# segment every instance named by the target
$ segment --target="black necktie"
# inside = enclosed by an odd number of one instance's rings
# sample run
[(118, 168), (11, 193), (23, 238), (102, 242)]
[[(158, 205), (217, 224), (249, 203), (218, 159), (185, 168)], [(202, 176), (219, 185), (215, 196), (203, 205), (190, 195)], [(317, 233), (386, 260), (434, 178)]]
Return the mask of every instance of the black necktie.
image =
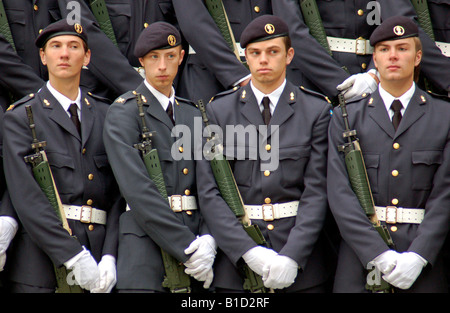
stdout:
[(391, 108), (394, 112), (394, 115), (392, 121), (393, 125), (395, 130), (397, 130), (402, 118), (401, 109), (403, 108), (402, 103), (398, 100), (394, 100), (392, 104), (391, 103)]
[(270, 107), (269, 105), (270, 101), (268, 97), (264, 97), (262, 103), (264, 108), (262, 114), (264, 122), (267, 126), (269, 123), (271, 118)]
[(174, 126), (175, 122), (173, 116), (173, 106), (171, 102), (169, 100), (169, 104), (168, 107), (166, 111), (169, 117), (173, 124)]
[(72, 117), (70, 117), (72, 121), (76, 127), (79, 134), (81, 134), (81, 125), (79, 120), (77, 111), (77, 107), (76, 103), (72, 103), (69, 107), (69, 112), (71, 116)]

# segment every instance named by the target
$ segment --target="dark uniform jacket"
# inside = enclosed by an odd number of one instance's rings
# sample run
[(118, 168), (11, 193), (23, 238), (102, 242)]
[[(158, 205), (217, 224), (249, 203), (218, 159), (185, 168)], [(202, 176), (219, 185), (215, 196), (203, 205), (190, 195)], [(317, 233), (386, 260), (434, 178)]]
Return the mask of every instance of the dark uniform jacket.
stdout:
[[(267, 132), (254, 130), (264, 140), (246, 139), (244, 135), (237, 135), (232, 145), (234, 135), (225, 133), (226, 125), (241, 126), (250, 129), (253, 125), (257, 128), (264, 124), (259, 107), (250, 85), (218, 95), (207, 107), (207, 113), (211, 124), (220, 126), (224, 133), (224, 148), (226, 156), (230, 161), (236, 181), (244, 203), (248, 205), (261, 205), (265, 203), (281, 203), (300, 200), (297, 216), (284, 218), (269, 222), (253, 219), (252, 224), (258, 225), (267, 241), (270, 248), (295, 260), (301, 268), (294, 284), (286, 290), (295, 291), (319, 285), (325, 281), (327, 274), (324, 268), (324, 259), (322, 242), (318, 239), (323, 227), (327, 208), (326, 178), (327, 131), (329, 119), (329, 106), (322, 96), (313, 95), (287, 82), (270, 122), (269, 127), (278, 126), (279, 149), (277, 151), (275, 132), (267, 137)], [(204, 159), (197, 165), (200, 204), (207, 224), (217, 242), (220, 249), (215, 262), (215, 286), (229, 289), (242, 290), (243, 281), (238, 270), (242, 255), (256, 245), (243, 229), (240, 223), (220, 195), (209, 162)], [(266, 152), (266, 143), (271, 145), (272, 158), (279, 156), (279, 165), (267, 175), (261, 170), (262, 160), (262, 151)]]
[[(399, 223), (387, 225), (398, 252), (414, 251), (429, 262), (409, 291), (416, 292), (445, 292), (445, 278), (442, 272), (442, 260), (440, 253), (445, 236), (449, 229), (450, 217), (450, 175), (450, 107), (447, 102), (432, 97), (417, 87), (415, 93), (410, 101), (397, 131), (395, 132), (382, 99), (377, 91), (372, 95), (347, 105), (350, 129), (356, 130), (362, 149), (375, 205), (380, 206), (390, 206), (398, 200), (397, 207), (425, 209), (425, 218), (421, 224)], [(343, 237), (336, 276), (335, 292), (363, 292), (367, 274), (365, 270), (367, 263), (386, 250), (387, 246), (375, 230), (362, 210), (356, 197), (350, 187), (342, 153), (338, 152), (337, 147), (345, 142), (342, 136), (344, 126), (341, 111), (337, 107), (330, 122), (329, 139), (328, 180), (328, 194), (330, 206)], [(392, 174), (394, 169), (398, 175)]]
[[(29, 96), (16, 103), (14, 108), (6, 113), (4, 119), (4, 164), (9, 193), (21, 225), (16, 235), (8, 256), (9, 280), (30, 285), (51, 288), (55, 287), (55, 277), (53, 273), (53, 265), (60, 266), (81, 251), (83, 244), (98, 262), (105, 253), (117, 256), (118, 232), (118, 218), (120, 211), (124, 209), (124, 203), (121, 198), (103, 146), (102, 134), (103, 124), (109, 105), (87, 94), (82, 93), (81, 124), (82, 133), (81, 138), (66, 112), (45, 86), (38, 93)], [(76, 205), (87, 205), (107, 211), (107, 225), (81, 223), (80, 221), (68, 220), (76, 240), (64, 229), (48, 200), (33, 177), (31, 166), (23, 160), (25, 156), (34, 153), (31, 147), (32, 138), (25, 109), (26, 105), (31, 105), (33, 112), (36, 132), (38, 140), (47, 142), (45, 149), (62, 203)]]
[[(104, 138), (108, 156), (121, 191), (131, 210), (122, 214), (120, 220), (120, 232), (117, 289), (140, 289), (164, 291), (161, 285), (163, 280), (164, 272), (160, 249), (162, 249), (180, 261), (185, 262), (190, 257), (183, 252), (197, 236), (206, 233), (199, 210), (186, 211), (175, 213), (171, 210), (168, 200), (161, 196), (155, 184), (149, 176), (140, 152), (133, 145), (141, 141), (142, 126), (135, 94), (131, 91), (119, 97), (110, 107), (105, 125)], [(172, 137), (171, 133), (174, 128), (168, 116), (152, 93), (143, 83), (134, 91), (142, 94), (145, 99), (144, 107), (146, 126), (155, 133), (152, 139), (153, 148), (157, 149), (168, 195), (184, 195), (197, 196), (197, 191), (193, 142), (195, 117), (201, 130), (200, 113), (194, 105), (185, 99), (177, 98), (174, 108), (176, 124), (190, 129), (192, 133), (183, 132)], [(183, 158), (177, 161), (175, 155)]]

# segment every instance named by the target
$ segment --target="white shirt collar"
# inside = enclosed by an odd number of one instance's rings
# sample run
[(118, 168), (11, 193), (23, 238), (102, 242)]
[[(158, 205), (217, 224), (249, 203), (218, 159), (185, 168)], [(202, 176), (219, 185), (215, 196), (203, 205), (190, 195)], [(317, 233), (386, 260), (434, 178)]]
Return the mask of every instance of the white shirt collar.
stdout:
[(381, 84), (379, 84), (379, 91), (381, 98), (382, 98), (387, 111), (391, 119), (392, 119), (394, 112), (390, 108), (391, 105), (394, 100), (400, 100), (403, 106), (403, 108), (401, 111), (402, 115), (403, 115), (415, 91), (415, 84), (414, 81), (410, 89), (404, 93), (404, 94), (397, 98), (393, 96), (381, 87)]
[(46, 85), (48, 89), (50, 92), (60, 104), (64, 109), (68, 115), (69, 116), (71, 115), (68, 111), (69, 107), (72, 103), (76, 103), (78, 108), (78, 115), (81, 122), (81, 91), (79, 87), (78, 91), (78, 95), (76, 99), (74, 100), (69, 99), (69, 98), (62, 94), (53, 87), (50, 83), (50, 81), (48, 81)]
[(155, 97), (161, 105), (165, 111), (167, 110), (169, 103), (169, 101), (173, 103), (171, 104), (174, 105), (175, 93), (175, 91), (173, 87), (172, 88), (170, 97), (168, 97), (157, 90), (146, 81), (148, 80), (144, 80), (144, 82), (146, 86)]
[(250, 81), (250, 85), (253, 92), (260, 107), (261, 112), (263, 109), (262, 101), (265, 96), (269, 97), (270, 101), (270, 108), (272, 116), (274, 114), (273, 113), (284, 89), (286, 84), (286, 78), (280, 87), (279, 87), (271, 93), (267, 95), (262, 92), (255, 87), (252, 83), (252, 81)]

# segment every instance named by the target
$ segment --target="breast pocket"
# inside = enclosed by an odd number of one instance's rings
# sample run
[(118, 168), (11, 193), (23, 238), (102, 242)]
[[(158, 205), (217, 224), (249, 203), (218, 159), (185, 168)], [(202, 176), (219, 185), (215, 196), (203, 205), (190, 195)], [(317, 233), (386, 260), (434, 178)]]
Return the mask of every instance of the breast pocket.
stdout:
[(443, 156), (443, 152), (440, 150), (436, 151), (416, 151), (412, 152), (412, 190), (427, 190), (431, 189), (432, 185), (433, 178), (436, 171), (442, 162)]
[(26, 36), (20, 35), (21, 34), (26, 34), (25, 29), (26, 24), (25, 17), (25, 12), (22, 10), (10, 9), (6, 9), (6, 14), (8, 18), (9, 24), (13, 38), (14, 44), (17, 51), (20, 52), (24, 51), (25, 47), (25, 42)]
[(283, 176), (281, 183), (286, 187), (295, 185), (299, 184), (303, 184), (303, 179), (305, 170), (310, 158), (311, 148), (310, 146), (300, 145), (299, 146), (283, 147), (279, 147), (279, 165), (281, 169)]
[(73, 159), (68, 155), (63, 154), (56, 152), (47, 152), (47, 156), (58, 191), (60, 195), (67, 194), (72, 194), (74, 187), (74, 175), (75, 165)]
[(226, 158), (230, 163), (235, 177), (236, 182), (238, 186), (250, 187), (252, 184), (253, 168), (256, 161), (256, 154), (254, 153), (256, 148), (252, 148), (247, 146), (232, 145), (234, 146), (226, 146), (224, 150), (224, 154)]
[(375, 155), (367, 154), (363, 156), (366, 169), (369, 181), (370, 186), (372, 193), (378, 193), (378, 172), (380, 155)]

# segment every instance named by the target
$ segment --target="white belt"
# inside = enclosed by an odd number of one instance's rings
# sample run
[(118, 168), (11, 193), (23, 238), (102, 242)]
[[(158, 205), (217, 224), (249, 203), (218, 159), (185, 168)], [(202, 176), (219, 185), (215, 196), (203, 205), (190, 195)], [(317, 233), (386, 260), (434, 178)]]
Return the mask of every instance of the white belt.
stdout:
[(370, 41), (360, 37), (357, 39), (352, 39), (342, 38), (327, 36), (327, 40), (331, 51), (341, 52), (354, 53), (358, 55), (367, 55), (373, 53), (373, 48), (370, 44)]
[[(173, 195), (168, 197), (170, 208), (175, 212), (189, 211), (196, 210), (198, 209), (196, 200), (195, 196), (177, 195)], [(127, 203), (126, 210), (128, 211), (131, 209)]]
[[(245, 49), (242, 48), (239, 42), (236, 42), (236, 46), (238, 50), (240, 58), (241, 57), (245, 57)], [(189, 54), (196, 54), (196, 53), (192, 46), (189, 46)]]
[(445, 56), (450, 57), (450, 43), (442, 42), (436, 42), (436, 44), (440, 49)]
[(107, 220), (107, 215), (106, 211), (94, 208), (90, 206), (85, 206), (69, 205), (63, 204), (64, 211), (67, 219), (77, 220), (83, 223), (93, 223), (105, 225)]
[(250, 219), (261, 219), (265, 221), (272, 221), (278, 219), (297, 216), (299, 201), (291, 201), (291, 202), (257, 205), (246, 205), (244, 206), (248, 215)]
[(390, 224), (399, 223), (407, 223), (420, 224), (423, 220), (425, 214), (425, 210), (420, 208), (404, 208), (392, 206), (380, 207), (382, 206), (375, 206), (376, 213), (379, 220)]

